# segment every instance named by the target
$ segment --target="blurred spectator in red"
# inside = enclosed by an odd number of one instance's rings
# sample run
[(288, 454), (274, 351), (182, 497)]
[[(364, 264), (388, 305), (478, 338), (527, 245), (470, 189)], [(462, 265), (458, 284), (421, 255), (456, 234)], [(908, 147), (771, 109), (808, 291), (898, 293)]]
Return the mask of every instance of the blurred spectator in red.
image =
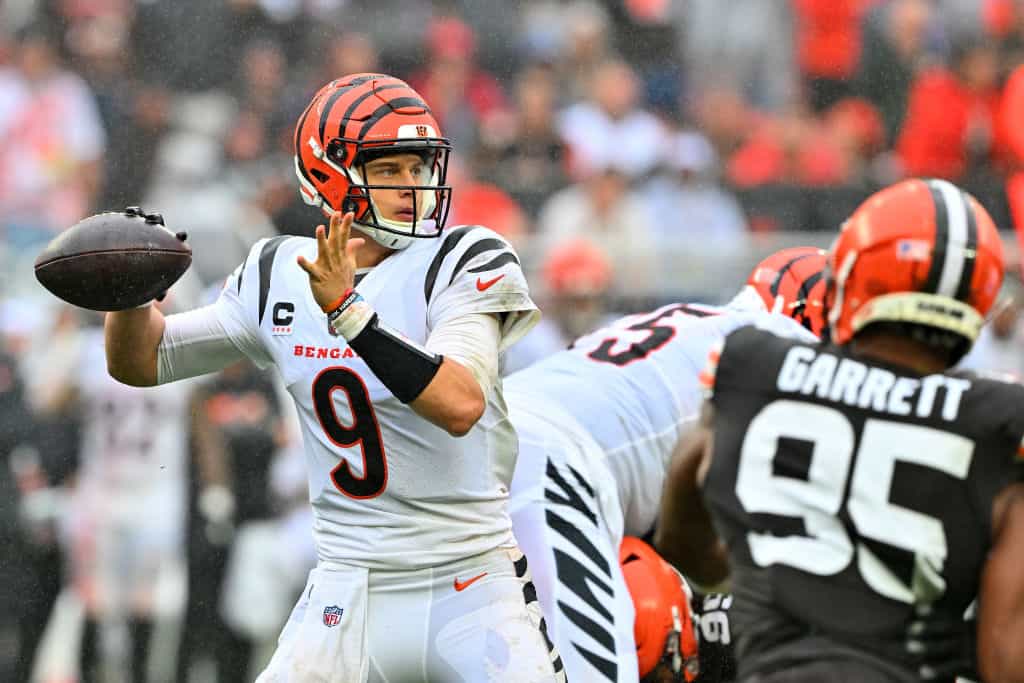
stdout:
[(804, 186), (829, 186), (844, 183), (847, 171), (841, 153), (827, 133), (820, 120), (799, 109), (795, 109), (782, 116), (763, 120), (749, 140), (729, 161), (728, 175), (734, 185), (742, 187), (776, 184), (790, 184)]
[(1008, 151), (1011, 155), (1013, 165), (1018, 169), (1024, 169), (1024, 126), (1020, 125), (1024, 118), (1024, 63), (1013, 70), (1005, 84), (1001, 103), (1000, 116), (1000, 128), (1005, 136)]
[(991, 6), (986, 16), (986, 27), (989, 33), (1000, 40), (1001, 57), (1004, 69), (1007, 74), (1019, 65), (1024, 64), (1024, 3), (1019, 0), (989, 0)]
[(844, 147), (831, 128), (801, 109), (794, 109), (783, 116), (762, 120), (747, 143), (728, 161), (727, 175), (736, 189), (752, 230), (758, 232), (785, 230), (834, 230), (847, 214), (836, 217), (837, 210), (844, 211), (859, 203), (866, 195), (861, 192), (855, 175), (856, 165), (851, 162), (850, 149)]
[(861, 22), (866, 10), (879, 0), (792, 0), (796, 25), (796, 44), (800, 71), (804, 81), (805, 93), (808, 102), (814, 111), (823, 111), (850, 93), (859, 62), (861, 50)]
[(908, 92), (918, 72), (928, 59), (927, 44), (928, 33), (933, 19), (933, 11), (928, 0), (893, 0), (878, 6), (870, 14), (865, 27), (857, 91), (880, 110), (885, 126), (887, 144), (892, 145), (899, 134), (907, 108)]
[(826, 130), (842, 156), (843, 174), (847, 182), (870, 183), (879, 171), (875, 162), (884, 151), (885, 134), (884, 125), (879, 112), (872, 104), (863, 99), (850, 97), (841, 100), (825, 112), (823, 121)]
[(516, 78), (514, 107), (506, 115), (493, 117), (481, 134), (481, 156), (480, 175), (506, 190), (532, 219), (536, 217), (542, 204), (551, 194), (567, 185), (568, 148), (556, 129), (555, 105), (557, 96), (555, 74), (549, 66), (537, 64), (525, 68)]
[(505, 96), (496, 78), (478, 66), (475, 60), (477, 41), (474, 30), (460, 19), (452, 16), (435, 18), (426, 29), (427, 66), (425, 71), (413, 76), (409, 82), (430, 104), (433, 113), (449, 138), (463, 152), (470, 153), (477, 140), (479, 127), (490, 117), (503, 111), (507, 106)]
[(99, 189), (106, 137), (92, 92), (80, 77), (64, 68), (59, 59), (57, 38), (42, 26), (29, 26), (19, 34), (12, 68), (0, 68), (0, 227), (8, 244), (15, 247), (29, 247), (42, 243), (89, 212)]
[(911, 90), (906, 119), (896, 148), (907, 175), (939, 177), (957, 181), (975, 165), (996, 161), (1003, 150), (998, 135), (997, 117), (1000, 98), (998, 53), (995, 44), (982, 40), (965, 40), (954, 47), (950, 68), (939, 67), (926, 71), (915, 81)]
[(1024, 63), (1014, 69), (1005, 85), (1001, 104), (1000, 119), (1000, 129), (1005, 137), (1008, 154), (1008, 176), (1005, 189), (1009, 212), (1008, 216), (1016, 230), (1018, 248), (1024, 247), (1024, 129), (1019, 125), (1024, 118)]
[(612, 263), (602, 249), (585, 238), (573, 238), (557, 244), (546, 255), (541, 266), (542, 298), (545, 315), (541, 322), (506, 353), (502, 374), (508, 374), (528, 366), (568, 346), (579, 337), (599, 327), (609, 317), (608, 297), (613, 277)]
[(616, 59), (605, 61), (594, 73), (589, 86), (589, 99), (577, 103), (564, 110), (559, 118), (558, 129), (571, 148), (572, 174), (578, 177), (589, 172), (590, 168), (603, 163), (610, 154), (615, 156), (617, 168), (632, 180), (640, 179), (653, 170), (659, 161), (665, 130), (660, 121), (652, 114), (641, 107), (638, 77), (633, 68), (626, 62)]
[(981, 16), (983, 29), (991, 36), (1002, 39), (1006, 38), (1014, 28), (1018, 13), (1016, 8), (1017, 0), (982, 0)]
[(528, 232), (527, 220), (520, 206), (500, 187), (480, 179), (475, 175), (472, 163), (460, 163), (459, 159), (453, 157), (449, 163), (448, 182), (458, 190), (454, 193), (447, 225), (485, 225), (514, 243), (522, 239)]

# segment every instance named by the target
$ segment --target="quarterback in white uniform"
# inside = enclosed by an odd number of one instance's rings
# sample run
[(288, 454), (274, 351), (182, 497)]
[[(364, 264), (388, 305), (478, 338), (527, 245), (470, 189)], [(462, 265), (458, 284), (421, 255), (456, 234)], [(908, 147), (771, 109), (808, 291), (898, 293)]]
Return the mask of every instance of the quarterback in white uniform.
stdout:
[(505, 389), (510, 415), (520, 438), (520, 451), (512, 487), (512, 515), (516, 537), (528, 558), (550, 633), (562, 657), (569, 680), (626, 682), (638, 680), (631, 601), (618, 561), (622, 536), (645, 536), (654, 529), (667, 468), (683, 433), (696, 419), (704, 396), (698, 379), (712, 348), (734, 329), (756, 323), (784, 334), (814, 337), (799, 321), (807, 320), (807, 302), (825, 264), (824, 251), (800, 247), (775, 254), (757, 267), (741, 294), (725, 307), (673, 303), (648, 313), (628, 316), (577, 340), (571, 348), (505, 378)]
[(217, 369), (245, 354), (260, 366), (276, 365), (296, 405), (301, 420), (319, 561), (279, 639), (278, 648), (259, 681), (564, 681), (561, 661), (547, 637), (525, 559), (515, 544), (506, 504), (518, 446), (498, 379), (499, 354), (529, 330), (539, 317), (514, 251), (500, 236), (481, 226), (442, 229), (451, 189), (444, 184), (449, 146), (421, 97), (402, 81), (380, 74), (359, 74), (334, 80), (318, 92), (297, 123), (295, 165), (304, 198), (331, 216), (329, 232), (320, 225), (315, 239), (282, 236), (258, 242), (211, 307), (160, 320), (151, 358), (132, 358), (124, 348), (153, 318), (140, 323), (109, 315), (107, 351), (112, 373), (124, 380), (161, 383)]

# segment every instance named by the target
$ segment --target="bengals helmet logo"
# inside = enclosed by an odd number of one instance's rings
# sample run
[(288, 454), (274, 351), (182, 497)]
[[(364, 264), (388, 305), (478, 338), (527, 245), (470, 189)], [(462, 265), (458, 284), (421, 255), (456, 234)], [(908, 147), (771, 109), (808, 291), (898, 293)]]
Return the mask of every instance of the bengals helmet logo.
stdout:
[(416, 125), (416, 132), (419, 137), (428, 137), (428, 131), (427, 126), (423, 125)]

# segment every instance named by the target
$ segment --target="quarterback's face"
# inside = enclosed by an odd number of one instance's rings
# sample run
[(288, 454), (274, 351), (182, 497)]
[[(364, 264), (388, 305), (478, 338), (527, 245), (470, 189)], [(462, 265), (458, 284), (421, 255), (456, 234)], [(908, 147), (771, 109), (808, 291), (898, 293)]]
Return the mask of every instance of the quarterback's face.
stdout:
[(417, 218), (413, 210), (422, 212), (425, 206), (423, 192), (409, 189), (408, 186), (430, 185), (432, 173), (431, 165), (421, 155), (412, 153), (402, 153), (379, 158), (368, 162), (365, 167), (366, 185), (394, 185), (397, 189), (370, 189), (370, 195), (380, 218), (393, 221), (412, 222)]

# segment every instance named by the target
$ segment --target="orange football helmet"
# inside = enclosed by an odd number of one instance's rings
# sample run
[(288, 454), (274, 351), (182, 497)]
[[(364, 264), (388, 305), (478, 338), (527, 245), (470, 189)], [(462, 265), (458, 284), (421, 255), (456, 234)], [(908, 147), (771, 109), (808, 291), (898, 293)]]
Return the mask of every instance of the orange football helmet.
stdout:
[(814, 247), (795, 247), (778, 251), (761, 261), (750, 274), (747, 284), (755, 290), (768, 310), (786, 315), (794, 319), (819, 338), (825, 330), (826, 323), (823, 305), (826, 284), (825, 273), (828, 255), (824, 250)]
[(691, 592), (686, 580), (650, 546), (639, 538), (625, 537), (620, 547), (620, 565), (635, 608), (634, 634), (641, 680), (663, 663), (678, 681), (694, 681), (699, 673), (698, 637), (690, 604)]
[(1001, 287), (1004, 271), (1002, 242), (990, 215), (972, 196), (945, 180), (910, 179), (894, 184), (868, 197), (845, 223), (830, 252), (825, 305), (832, 338), (838, 344), (848, 343), (860, 330), (875, 322), (905, 322), (951, 332), (964, 341), (951, 351), (962, 356), (974, 342)]
[(613, 272), (611, 262), (605, 252), (585, 238), (577, 238), (555, 246), (548, 253), (542, 266), (543, 278), (548, 290), (554, 295), (593, 295), (605, 293), (611, 284)]
[[(446, 183), (451, 144), (441, 135), (438, 124), (421, 96), (403, 81), (383, 74), (361, 73), (338, 78), (321, 88), (299, 118), (295, 129), (294, 162), (302, 196), (307, 204), (318, 206), (328, 215), (335, 210), (354, 212), (357, 227), (383, 245), (392, 248), (402, 248), (411, 244), (413, 238), (438, 236), (446, 221), (452, 190)], [(384, 154), (419, 153), (425, 159), (423, 183), (414, 185), (370, 185), (366, 183), (365, 163)], [(378, 214), (370, 195), (372, 189), (414, 189), (413, 221), (408, 222), (388, 219)]]

